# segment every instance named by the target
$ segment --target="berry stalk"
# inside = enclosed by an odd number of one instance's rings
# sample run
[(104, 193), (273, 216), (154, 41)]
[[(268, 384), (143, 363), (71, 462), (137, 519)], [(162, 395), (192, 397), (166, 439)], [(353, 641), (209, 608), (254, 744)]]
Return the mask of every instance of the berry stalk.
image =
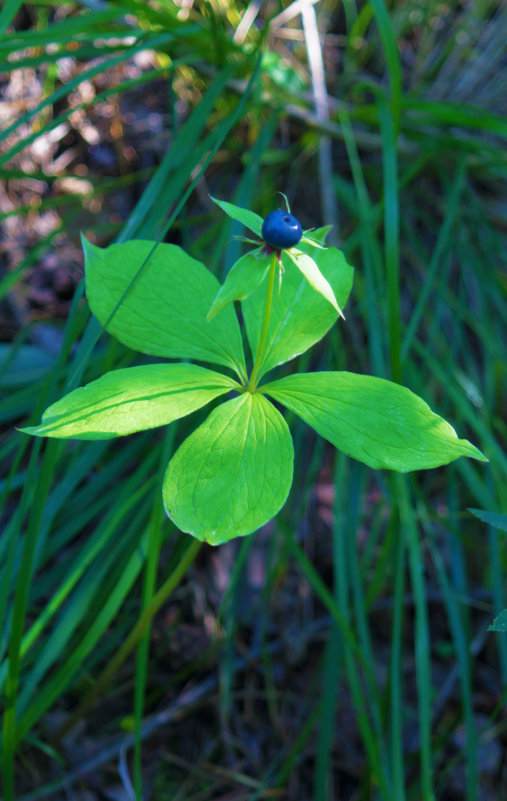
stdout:
[(276, 250), (272, 255), (268, 283), (263, 324), (254, 364), (248, 385), (247, 390), (251, 392), (255, 391), (257, 384), (257, 379), (266, 343), (270, 319), (272, 305), (274, 285), (278, 259), (280, 254)]

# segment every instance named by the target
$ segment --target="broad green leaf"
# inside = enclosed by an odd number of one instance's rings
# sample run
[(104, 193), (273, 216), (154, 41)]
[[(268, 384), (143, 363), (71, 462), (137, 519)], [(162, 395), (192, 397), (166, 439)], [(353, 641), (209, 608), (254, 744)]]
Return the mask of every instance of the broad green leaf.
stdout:
[(160, 243), (150, 256), (155, 244), (149, 241), (134, 240), (102, 249), (91, 244), (83, 238), (85, 257), (86, 291), (91, 310), (109, 333), (131, 348), (154, 356), (174, 358), (192, 358), (233, 367), (240, 375), (244, 373), (245, 367), (240, 328), (232, 306), (217, 319), (207, 323), (206, 316), (220, 286), (219, 282), (202, 263), (192, 258), (176, 245)]
[(262, 237), (262, 229), (263, 219), (253, 211), (236, 206), (226, 201), (222, 201), (210, 196), (211, 199), (231, 218), (241, 223), (248, 228), (254, 233), (260, 237)]
[(232, 267), (218, 293), (208, 314), (209, 321), (232, 301), (245, 299), (262, 283), (268, 271), (270, 263), (270, 255), (262, 252), (261, 247), (242, 256)]
[(488, 627), (488, 631), (507, 632), (507, 609), (505, 609), (495, 618), (492, 624)]
[(292, 482), (293, 468), (293, 443), (287, 424), (274, 406), (260, 394), (246, 393), (218, 406), (203, 424), (184, 441), (169, 463), (163, 483), (163, 498), (167, 514), (180, 529), (212, 545), (218, 545), (236, 537), (249, 534), (268, 522), (282, 507), (286, 499)]
[[(272, 309), (266, 346), (261, 365), (260, 375), (302, 353), (322, 338), (339, 317), (336, 311), (323, 297), (312, 288), (293, 263), (286, 259), (282, 251), (285, 268), (280, 293)], [(352, 287), (353, 269), (348, 265), (342, 252), (333, 247), (322, 250), (317, 250), (309, 245), (302, 245), (299, 249), (311, 254), (316, 261), (321, 272), (330, 284), (340, 307), (344, 307)], [(241, 303), (249, 342), (253, 354), (257, 352), (263, 320), (265, 296), (265, 289), (261, 287)]]
[(20, 429), (32, 435), (62, 438), (95, 439), (106, 439), (168, 424), (202, 407), (215, 398), (239, 386), (236, 382), (224, 375), (193, 364), (154, 364), (110, 371), (100, 378), (71, 392), (49, 407), (43, 415), (41, 425)]
[(373, 468), (383, 468), (404, 472), (435, 467), (446, 464), (462, 456), (468, 456), (484, 461), (489, 461), (478, 449), (466, 440), (458, 439), (454, 429), (443, 419), (435, 414), (423, 400), (406, 388), (383, 379), (346, 372), (323, 372), (291, 375), (259, 388), (297, 414), (336, 447)]
[(507, 514), (498, 513), (479, 509), (469, 508), (468, 510), (486, 524), (490, 525), (504, 532), (507, 532)]
[(308, 254), (294, 248), (285, 251), (283, 254), (290, 258), (311, 286), (328, 301), (344, 320), (344, 316), (337, 302), (332, 288), (327, 280), (320, 271), (314, 259)]

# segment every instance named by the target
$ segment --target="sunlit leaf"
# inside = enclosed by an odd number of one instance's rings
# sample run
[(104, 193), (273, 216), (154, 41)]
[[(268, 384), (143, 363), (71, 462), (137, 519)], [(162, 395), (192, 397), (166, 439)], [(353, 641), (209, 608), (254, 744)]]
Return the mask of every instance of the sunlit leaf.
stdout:
[(220, 287), (219, 282), (205, 266), (174, 245), (162, 243), (154, 247), (154, 242), (135, 240), (101, 249), (83, 239), (85, 258), (86, 292), (92, 311), (107, 331), (129, 347), (147, 354), (173, 358), (192, 358), (229, 366), (239, 372), (244, 371), (244, 358), (240, 329), (233, 307), (226, 309), (220, 317), (210, 322), (205, 319)]
[(292, 482), (293, 466), (293, 443), (287, 424), (274, 406), (260, 394), (244, 394), (218, 406), (203, 424), (185, 440), (169, 463), (163, 485), (164, 506), (168, 515), (180, 529), (215, 546), (236, 537), (247, 535), (266, 523), (278, 512), (285, 502)]
[(165, 425), (202, 407), (215, 398), (239, 387), (236, 382), (224, 375), (193, 364), (154, 364), (110, 371), (98, 379), (71, 392), (49, 407), (43, 415), (41, 425), (21, 429), (26, 433), (39, 436), (85, 439), (105, 439)]
[(446, 464), (462, 456), (468, 456), (483, 461), (488, 460), (478, 449), (466, 440), (458, 439), (455, 431), (444, 419), (435, 414), (423, 400), (404, 387), (383, 379), (346, 372), (322, 372), (291, 375), (263, 386), (261, 390), (297, 414), (336, 447), (373, 468), (385, 468), (402, 472), (435, 467)]

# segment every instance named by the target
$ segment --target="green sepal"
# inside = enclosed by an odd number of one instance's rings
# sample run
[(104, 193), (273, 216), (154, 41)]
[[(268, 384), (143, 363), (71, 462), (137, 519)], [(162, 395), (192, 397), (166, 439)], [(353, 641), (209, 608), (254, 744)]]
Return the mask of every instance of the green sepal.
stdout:
[(289, 257), (315, 291), (322, 295), (333, 307), (343, 319), (345, 319), (342, 311), (339, 306), (331, 286), (319, 269), (317, 264), (314, 259), (308, 254), (295, 248), (291, 248), (282, 252), (282, 261), (284, 256)]
[(308, 236), (304, 235), (303, 235), (300, 241), (301, 244), (306, 244), (318, 249), (322, 249), (320, 250), (326, 249), (326, 246)]
[(458, 439), (455, 431), (445, 420), (434, 413), (424, 401), (405, 387), (383, 379), (346, 372), (322, 372), (291, 375), (258, 388), (297, 414), (337, 448), (373, 468), (385, 468), (401, 472), (438, 467), (465, 455), (483, 461), (489, 461), (476, 447), (466, 440)]
[[(286, 261), (282, 250), (282, 258), (286, 264), (279, 295), (272, 308), (266, 345), (260, 367), (259, 377), (276, 366), (285, 362), (304, 352), (322, 338), (336, 321), (338, 317), (337, 313), (330, 303), (314, 290), (293, 263), (289, 260)], [(351, 290), (353, 281), (353, 270), (347, 262), (343, 253), (334, 247), (318, 250), (307, 244), (299, 246), (301, 250), (313, 255), (321, 272), (330, 284), (340, 307), (344, 308)], [(248, 338), (252, 353), (257, 353), (263, 321), (265, 298), (265, 291), (261, 286), (241, 304)]]
[(325, 225), (327, 226), (322, 226), (316, 229), (308, 229), (303, 232), (303, 237), (302, 241), (305, 239), (310, 241), (311, 244), (319, 246), (325, 246), (325, 241), (329, 233), (333, 226), (331, 225)]
[(224, 375), (193, 364), (154, 364), (111, 371), (83, 387), (74, 390), (50, 406), (44, 413), (40, 425), (21, 429), (22, 432), (37, 436), (94, 440), (111, 438), (166, 425), (202, 407), (212, 400), (240, 387), (236, 382)]
[(228, 216), (244, 225), (257, 235), (262, 238), (262, 229), (263, 219), (253, 211), (236, 206), (233, 204), (226, 201), (222, 201), (210, 196), (211, 200), (217, 204)]
[(269, 269), (271, 256), (259, 248), (247, 253), (238, 259), (230, 270), (213, 303), (207, 317), (209, 321), (230, 303), (236, 300), (244, 300), (263, 282)]
[(241, 376), (245, 376), (245, 364), (240, 327), (233, 307), (226, 309), (220, 318), (208, 323), (206, 319), (210, 307), (220, 287), (218, 280), (202, 263), (192, 258), (176, 245), (138, 240), (113, 245), (105, 249), (98, 248), (82, 237), (85, 261), (86, 292), (91, 310), (108, 332), (128, 346), (143, 353), (160, 357), (196, 359), (230, 367)]
[(212, 545), (218, 545), (236, 537), (248, 535), (269, 521), (285, 503), (292, 482), (293, 470), (293, 443), (286, 422), (270, 401), (259, 394), (246, 393), (215, 408), (205, 422), (184, 441), (170, 461), (163, 481), (163, 498), (166, 512), (178, 528)]

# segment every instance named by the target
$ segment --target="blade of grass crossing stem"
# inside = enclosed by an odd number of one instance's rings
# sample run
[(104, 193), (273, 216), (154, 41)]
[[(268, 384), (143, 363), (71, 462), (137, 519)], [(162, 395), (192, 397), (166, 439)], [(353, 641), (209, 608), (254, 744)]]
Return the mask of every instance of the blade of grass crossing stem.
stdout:
[(55, 739), (61, 739), (91, 706), (110, 681), (139, 641), (156, 613), (182, 579), (195, 558), (202, 544), (198, 541), (192, 541), (181, 557), (180, 561), (152, 598), (151, 602), (143, 611), (121, 646), (99, 676), (93, 687), (83, 699), (65, 724), (55, 735)]
[[(157, 246), (164, 238), (209, 164), (218, 151), (225, 138), (240, 116), (259, 74), (260, 62), (260, 57), (243, 95), (233, 111), (218, 127), (216, 141), (198, 171), (180, 199), (163, 228), (157, 240), (136, 274), (115, 307), (104, 327), (112, 320), (117, 310), (149, 262)], [(72, 388), (77, 384), (93, 348), (101, 335), (103, 329), (93, 318), (85, 332), (86, 346), (79, 355), (79, 360), (76, 367), (71, 375), (69, 384)]]
[(9, 666), (5, 692), (5, 705), (3, 721), (3, 735), (2, 768), (5, 801), (15, 800), (14, 775), (14, 759), (16, 744), (16, 709), (20, 667), (20, 648), (24, 627), (34, 560), (40, 524), (46, 498), (50, 488), (54, 470), (61, 448), (61, 443), (48, 442), (42, 458), (37, 485), (29, 516), (23, 547), (18, 581), (14, 598), (12, 623), (8, 651)]
[[(391, 643), (389, 673), (389, 704), (390, 748), (393, 782), (393, 798), (397, 801), (405, 801), (405, 778), (403, 745), (404, 741), (403, 730), (403, 628), (405, 577), (405, 529), (401, 526), (397, 506), (393, 503), (390, 508), (389, 526), (395, 531), (393, 568), (394, 576), (394, 583)], [(395, 497), (396, 488), (391, 478), (391, 497)]]
[(382, 140), (382, 154), (384, 193), (384, 221), (385, 253), (387, 284), (387, 317), (389, 337), (389, 346), (391, 370), (391, 379), (400, 384), (402, 379), (401, 358), (401, 320), (399, 274), (399, 205), (398, 180), (397, 140), (392, 112), (387, 103), (381, 91), (376, 93), (380, 119), (380, 124)]
[(430, 647), (426, 590), (424, 575), (424, 560), (413, 510), (411, 506), (409, 487), (406, 476), (399, 475), (395, 477), (397, 484), (397, 495), (399, 503), (401, 525), (405, 528), (408, 553), (410, 574), (415, 607), (415, 621), (414, 638), (417, 694), (418, 698), (418, 717), (420, 741), (421, 796), (422, 801), (435, 801), (433, 785), (431, 736), (431, 703), (432, 697)]
[[(134, 786), (136, 801), (143, 801), (141, 739), (141, 730), (146, 688), (151, 627), (150, 621), (139, 643), (136, 656), (134, 702)], [(164, 527), (166, 519), (158, 492), (153, 502), (148, 528), (147, 539), (147, 557), (143, 583), (142, 602), (142, 610), (146, 609), (152, 601), (155, 591), (158, 565)], [(161, 452), (157, 483), (160, 487), (173, 448), (174, 436), (174, 427), (168, 427)]]

